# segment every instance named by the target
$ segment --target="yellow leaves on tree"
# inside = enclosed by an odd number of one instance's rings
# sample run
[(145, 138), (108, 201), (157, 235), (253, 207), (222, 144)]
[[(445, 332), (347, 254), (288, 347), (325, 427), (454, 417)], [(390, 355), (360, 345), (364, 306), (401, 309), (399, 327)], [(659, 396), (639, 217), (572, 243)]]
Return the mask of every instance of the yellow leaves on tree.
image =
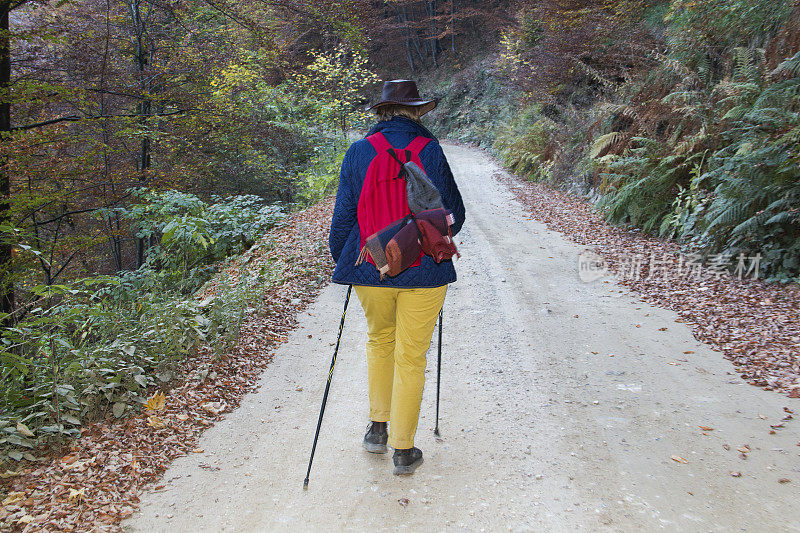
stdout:
[(311, 52), (313, 62), (307, 66), (306, 71), (297, 75), (296, 80), (309, 104), (315, 107), (323, 125), (331, 126), (346, 131), (352, 119), (365, 118), (366, 114), (361, 106), (363, 89), (369, 85), (378, 82), (378, 77), (367, 67), (368, 59), (361, 51), (351, 51), (341, 45), (330, 52)]

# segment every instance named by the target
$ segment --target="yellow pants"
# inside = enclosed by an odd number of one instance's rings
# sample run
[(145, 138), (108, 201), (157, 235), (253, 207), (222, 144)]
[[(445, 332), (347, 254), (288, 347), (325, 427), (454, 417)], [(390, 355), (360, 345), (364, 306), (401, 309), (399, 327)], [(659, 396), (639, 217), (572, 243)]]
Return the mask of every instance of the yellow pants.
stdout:
[(364, 310), (368, 328), (368, 341), (366, 345), (369, 385), (370, 415), (371, 421), (382, 422), (389, 421), (389, 446), (398, 449), (413, 448), (425, 378), (426, 355), (438, 315), (443, 305), (447, 287), (405, 289), (401, 288), (358, 286), (353, 286)]

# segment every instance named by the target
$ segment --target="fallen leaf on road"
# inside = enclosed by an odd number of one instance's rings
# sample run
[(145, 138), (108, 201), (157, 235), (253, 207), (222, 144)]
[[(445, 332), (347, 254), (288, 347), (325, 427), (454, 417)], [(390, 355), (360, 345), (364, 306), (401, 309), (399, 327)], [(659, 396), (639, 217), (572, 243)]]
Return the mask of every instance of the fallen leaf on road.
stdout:
[(150, 397), (144, 405), (147, 410), (154, 411), (162, 410), (165, 406), (165, 395), (161, 392), (157, 392), (152, 396)]
[(748, 445), (745, 445), (738, 448), (736, 450), (742, 453), (749, 453), (751, 450)]
[(227, 403), (220, 401), (215, 402), (206, 402), (201, 404), (201, 408), (208, 413), (216, 416), (223, 412), (227, 407)]
[(714, 428), (706, 426), (701, 426), (697, 426), (703, 431), (713, 431), (714, 429)]
[(782, 484), (789, 483), (791, 482), (791, 480), (787, 478), (781, 478), (777, 481)]
[(729, 472), (730, 476), (738, 478), (739, 477), (741, 477), (741, 472), (735, 471), (731, 471)]
[(2, 501), (2, 505), (5, 506), (13, 504), (17, 502), (25, 499), (25, 492), (10, 492), (6, 498)]
[(0, 472), (0, 479), (6, 479), (18, 476), (21, 474), (22, 470), (15, 471), (9, 470), (4, 471), (6, 472)]
[(71, 488), (69, 490), (68, 501), (71, 502), (81, 503), (84, 497), (85, 493), (85, 487), (83, 487), (79, 490)]
[(760, 414), (758, 415), (760, 419), (765, 420), (768, 418), (766, 415)]
[(110, 525), (116, 522), (116, 518), (108, 513), (101, 512), (97, 515), (97, 519), (102, 523)]
[(408, 506), (409, 502), (410, 501), (406, 498), (400, 498), (398, 501), (399, 504), (404, 508)]
[(152, 427), (155, 429), (161, 429), (166, 427), (165, 423), (160, 417), (156, 416), (148, 416), (147, 423), (148, 427)]
[(729, 451), (731, 447), (727, 444), (723, 444), (722, 447), (727, 451)]
[(204, 449), (199, 449), (199, 448), (197, 449), (193, 449), (192, 452), (195, 453), (204, 453)]
[(685, 351), (682, 353), (687, 354), (693, 354), (694, 352), (695, 351), (687, 350), (689, 351)]
[(676, 455), (672, 455), (671, 458), (673, 461), (684, 464), (688, 464), (688, 461), (684, 458)]

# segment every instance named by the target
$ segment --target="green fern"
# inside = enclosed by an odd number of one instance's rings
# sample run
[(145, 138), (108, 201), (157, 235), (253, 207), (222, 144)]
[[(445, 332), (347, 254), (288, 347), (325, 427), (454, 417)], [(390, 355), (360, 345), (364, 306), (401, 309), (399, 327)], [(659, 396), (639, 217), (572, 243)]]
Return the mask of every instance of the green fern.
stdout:
[(787, 58), (776, 67), (771, 74), (777, 77), (782, 76), (786, 76), (795, 78), (800, 77), (800, 51), (790, 58)]
[(602, 153), (606, 152), (610, 147), (623, 141), (626, 136), (623, 132), (613, 131), (597, 138), (592, 145), (589, 152), (589, 157), (592, 159), (597, 159), (600, 155)]

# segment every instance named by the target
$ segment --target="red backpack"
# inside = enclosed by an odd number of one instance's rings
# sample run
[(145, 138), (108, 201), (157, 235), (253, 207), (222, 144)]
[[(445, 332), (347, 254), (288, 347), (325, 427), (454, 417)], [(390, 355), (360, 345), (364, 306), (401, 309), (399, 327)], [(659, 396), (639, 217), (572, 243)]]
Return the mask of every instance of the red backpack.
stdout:
[[(378, 152), (369, 165), (357, 206), (357, 218), (360, 231), (360, 242), (359, 249), (363, 249), (368, 237), (396, 221), (411, 213), (407, 202), (406, 181), (400, 164), (411, 160), (424, 170), (418, 155), (431, 139), (419, 136), (413, 139), (405, 149), (394, 149), (380, 131), (366, 138)], [(410, 266), (417, 266), (421, 264), (421, 259), (424, 254), (421, 252), (418, 258)], [(365, 259), (375, 265), (370, 255)]]

